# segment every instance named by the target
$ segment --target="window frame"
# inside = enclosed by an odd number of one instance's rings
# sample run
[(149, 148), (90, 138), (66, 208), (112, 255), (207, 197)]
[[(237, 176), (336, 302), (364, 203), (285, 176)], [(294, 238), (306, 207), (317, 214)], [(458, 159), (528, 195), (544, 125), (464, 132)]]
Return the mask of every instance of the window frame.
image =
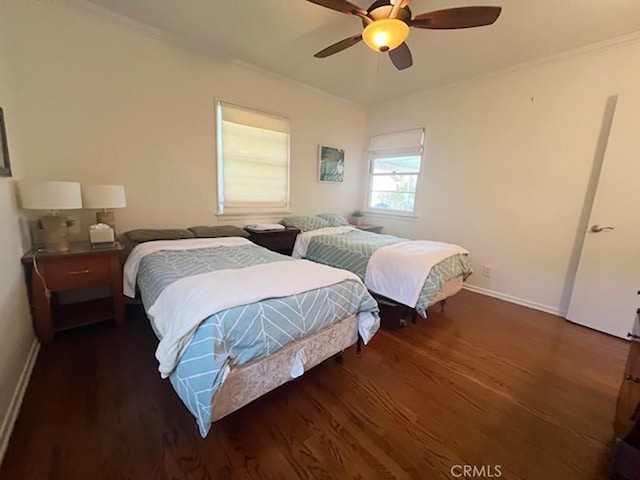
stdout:
[[(217, 199), (216, 206), (216, 215), (227, 217), (245, 217), (271, 215), (278, 215), (291, 213), (290, 206), (291, 166), (291, 119), (283, 114), (269, 112), (222, 99), (216, 99), (214, 105), (215, 120), (216, 166)], [(286, 190), (285, 201), (283, 205), (263, 204), (256, 202), (246, 202), (243, 206), (225, 207), (224, 188), (224, 166), (223, 145), (224, 141), (222, 131), (223, 116), (222, 111), (223, 106), (244, 110), (261, 116), (268, 117), (286, 122), (288, 126), (287, 141), (286, 180)]]
[[(368, 178), (364, 212), (371, 215), (410, 218), (417, 218), (419, 193), (424, 166), (426, 132), (426, 128), (421, 127), (405, 129), (398, 131), (382, 133), (370, 136), (369, 141), (371, 145), (371, 139), (378, 136), (399, 134), (416, 130), (421, 130), (421, 136), (420, 145), (408, 148), (397, 147), (382, 151), (371, 150), (371, 147), (368, 148), (367, 156), (368, 166)], [(406, 173), (400, 175), (416, 175), (416, 189), (414, 195), (412, 211), (391, 209), (377, 208), (370, 206), (372, 199), (374, 179), (378, 176), (389, 176), (394, 174), (378, 174), (374, 173), (374, 161), (386, 158), (401, 158), (403, 157), (419, 157), (419, 168), (417, 173)]]

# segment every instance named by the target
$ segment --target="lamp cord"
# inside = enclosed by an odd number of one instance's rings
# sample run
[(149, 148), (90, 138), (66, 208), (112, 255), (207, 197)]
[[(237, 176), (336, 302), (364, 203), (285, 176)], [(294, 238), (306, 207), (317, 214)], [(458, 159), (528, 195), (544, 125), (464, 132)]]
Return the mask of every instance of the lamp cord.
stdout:
[(51, 293), (42, 274), (40, 272), (37, 263), (37, 254), (39, 250), (40, 249), (36, 249), (33, 256), (34, 271), (39, 278), (42, 283), (44, 289), (45, 297), (50, 300), (51, 294)]

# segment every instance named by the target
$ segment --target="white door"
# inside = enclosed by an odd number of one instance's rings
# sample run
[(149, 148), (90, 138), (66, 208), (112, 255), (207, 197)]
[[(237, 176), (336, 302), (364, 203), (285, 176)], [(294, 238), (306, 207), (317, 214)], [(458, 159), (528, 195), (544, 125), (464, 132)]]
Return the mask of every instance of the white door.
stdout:
[(626, 337), (631, 330), (640, 302), (640, 205), (640, 89), (619, 96), (600, 177), (580, 259), (567, 315), (568, 320), (620, 337)]

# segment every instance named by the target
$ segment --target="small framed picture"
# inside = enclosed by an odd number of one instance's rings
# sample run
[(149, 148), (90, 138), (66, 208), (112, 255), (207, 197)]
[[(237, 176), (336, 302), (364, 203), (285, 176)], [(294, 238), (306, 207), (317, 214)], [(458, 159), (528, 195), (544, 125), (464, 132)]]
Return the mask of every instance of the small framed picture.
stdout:
[(344, 179), (344, 149), (329, 146), (319, 145), (319, 181), (326, 183), (342, 183)]
[(10, 177), (12, 176), (9, 158), (9, 154), (6, 133), (3, 110), (0, 106), (0, 177)]

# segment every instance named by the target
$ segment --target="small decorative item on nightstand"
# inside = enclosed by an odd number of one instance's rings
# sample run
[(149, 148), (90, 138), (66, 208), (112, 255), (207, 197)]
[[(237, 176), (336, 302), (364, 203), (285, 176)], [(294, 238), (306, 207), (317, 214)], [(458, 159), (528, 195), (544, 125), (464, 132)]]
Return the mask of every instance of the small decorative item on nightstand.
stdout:
[(364, 213), (360, 210), (355, 210), (349, 218), (349, 221), (352, 225), (359, 226), (364, 224)]
[(115, 214), (112, 209), (126, 207), (126, 199), (124, 186), (120, 185), (90, 185), (82, 187), (83, 203), (84, 208), (99, 209), (103, 211), (97, 212), (96, 216), (98, 224), (106, 224), (116, 231)]
[(114, 231), (109, 225), (101, 223), (89, 226), (89, 233), (90, 241), (92, 249), (113, 248), (115, 240)]

